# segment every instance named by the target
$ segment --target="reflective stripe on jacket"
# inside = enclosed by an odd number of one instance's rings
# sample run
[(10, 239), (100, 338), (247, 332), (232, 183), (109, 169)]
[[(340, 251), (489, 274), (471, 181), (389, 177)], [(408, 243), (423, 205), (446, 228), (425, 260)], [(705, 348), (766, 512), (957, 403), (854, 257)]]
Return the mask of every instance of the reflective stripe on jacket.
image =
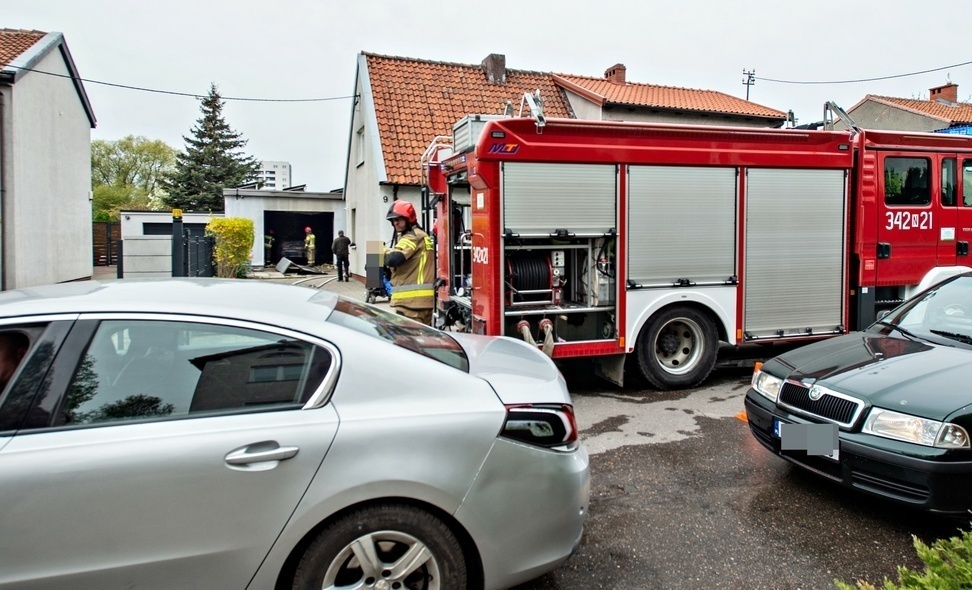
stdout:
[(392, 251), (399, 251), (404, 257), (406, 261), (391, 269), (391, 283), (393, 287), (391, 298), (391, 306), (415, 309), (432, 309), (434, 302), (434, 257), (432, 240), (422, 229), (414, 227), (400, 236)]

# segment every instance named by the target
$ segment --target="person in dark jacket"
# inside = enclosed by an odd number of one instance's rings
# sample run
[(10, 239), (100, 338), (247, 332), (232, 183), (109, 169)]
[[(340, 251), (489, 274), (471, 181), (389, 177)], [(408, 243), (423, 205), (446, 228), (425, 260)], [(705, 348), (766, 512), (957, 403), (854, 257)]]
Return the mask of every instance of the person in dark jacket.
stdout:
[(349, 252), (352, 244), (349, 238), (345, 236), (343, 231), (339, 230), (338, 237), (333, 240), (331, 247), (332, 252), (335, 257), (338, 279), (338, 281), (348, 282), (350, 277), (349, 266)]

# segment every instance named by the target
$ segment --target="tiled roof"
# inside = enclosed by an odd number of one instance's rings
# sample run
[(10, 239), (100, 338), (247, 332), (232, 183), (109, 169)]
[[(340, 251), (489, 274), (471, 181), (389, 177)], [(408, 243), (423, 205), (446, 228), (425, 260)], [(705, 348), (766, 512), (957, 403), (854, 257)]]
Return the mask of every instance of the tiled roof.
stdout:
[(972, 123), (972, 103), (945, 103), (938, 101), (921, 100), (867, 95), (863, 101), (871, 100), (899, 107), (913, 112), (938, 118), (946, 121), (949, 125), (966, 124)]
[(603, 105), (607, 103), (678, 110), (784, 119), (786, 113), (716, 91), (633, 83), (620, 84), (604, 79), (561, 74), (554, 74), (554, 80), (567, 89), (580, 94)]
[(505, 82), (500, 84), (489, 83), (481, 65), (450, 63), (365, 53), (388, 182), (399, 184), (422, 184), (420, 158), (431, 142), (437, 135), (451, 135), (453, 123), (469, 114), (502, 114), (509, 99), (518, 113), (523, 93), (539, 89), (544, 100), (544, 115), (553, 118), (566, 118), (570, 116), (567, 104), (548, 73), (507, 69)]
[(5, 67), (46, 35), (46, 33), (34, 30), (0, 29), (0, 69)]

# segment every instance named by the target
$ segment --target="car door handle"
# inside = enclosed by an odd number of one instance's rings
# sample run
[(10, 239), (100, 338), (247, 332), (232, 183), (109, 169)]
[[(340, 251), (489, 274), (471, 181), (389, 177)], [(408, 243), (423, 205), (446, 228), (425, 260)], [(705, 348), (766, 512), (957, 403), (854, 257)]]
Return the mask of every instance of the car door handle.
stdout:
[[(299, 448), (295, 446), (281, 447), (275, 443), (257, 443), (243, 448), (232, 451), (225, 456), (226, 463), (233, 465), (248, 465), (248, 464), (274, 461), (280, 461), (292, 458), (298, 454)], [(269, 444), (273, 444), (275, 448), (267, 448)]]

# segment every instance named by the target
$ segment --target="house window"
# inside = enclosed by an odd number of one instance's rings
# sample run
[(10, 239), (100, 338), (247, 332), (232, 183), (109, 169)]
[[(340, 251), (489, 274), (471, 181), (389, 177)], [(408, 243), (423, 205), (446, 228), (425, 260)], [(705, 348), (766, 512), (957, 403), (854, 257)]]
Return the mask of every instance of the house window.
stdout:
[(356, 133), (357, 155), (357, 166), (363, 165), (364, 161), (365, 148), (364, 143), (364, 128), (363, 126), (358, 129)]

